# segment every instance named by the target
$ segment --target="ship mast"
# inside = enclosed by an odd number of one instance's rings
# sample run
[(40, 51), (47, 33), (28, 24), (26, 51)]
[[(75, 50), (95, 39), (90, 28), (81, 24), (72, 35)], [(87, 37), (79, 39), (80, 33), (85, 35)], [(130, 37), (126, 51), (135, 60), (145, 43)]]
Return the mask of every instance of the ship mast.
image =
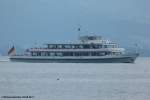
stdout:
[(80, 38), (81, 34), (81, 28), (82, 26), (80, 24), (77, 30), (78, 32), (78, 38)]

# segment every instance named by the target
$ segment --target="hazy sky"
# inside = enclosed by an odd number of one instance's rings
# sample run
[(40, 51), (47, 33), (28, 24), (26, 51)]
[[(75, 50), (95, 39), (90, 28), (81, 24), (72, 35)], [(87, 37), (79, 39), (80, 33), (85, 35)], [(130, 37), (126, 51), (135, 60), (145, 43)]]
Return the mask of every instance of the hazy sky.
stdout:
[(0, 46), (14, 44), (21, 45), (24, 47), (34, 45), (35, 42), (41, 44), (47, 42), (60, 42), (70, 40), (75, 40), (79, 34), (76, 29), (81, 25), (81, 31), (80, 35), (85, 35), (91, 33), (95, 33), (95, 34), (104, 36), (106, 38), (119, 42), (122, 46), (132, 45), (135, 43), (139, 44), (141, 48), (148, 52), (150, 49), (149, 45), (150, 43), (150, 5), (150, 0), (0, 0)]

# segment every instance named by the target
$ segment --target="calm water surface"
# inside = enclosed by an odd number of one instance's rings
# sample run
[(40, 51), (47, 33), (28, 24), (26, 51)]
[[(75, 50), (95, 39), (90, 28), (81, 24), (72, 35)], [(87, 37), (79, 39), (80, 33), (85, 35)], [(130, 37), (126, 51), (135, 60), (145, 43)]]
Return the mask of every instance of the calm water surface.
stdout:
[[(68, 63), (64, 64), (60, 63), (22, 63), (10, 62), (5, 58), (0, 58), (0, 96), (35, 96), (27, 100), (150, 100), (150, 58), (138, 58), (134, 64), (84, 64)], [(10, 99), (9, 98), (0, 98), (0, 100), (21, 100), (17, 98)], [(26, 100), (24, 97), (22, 100)]]

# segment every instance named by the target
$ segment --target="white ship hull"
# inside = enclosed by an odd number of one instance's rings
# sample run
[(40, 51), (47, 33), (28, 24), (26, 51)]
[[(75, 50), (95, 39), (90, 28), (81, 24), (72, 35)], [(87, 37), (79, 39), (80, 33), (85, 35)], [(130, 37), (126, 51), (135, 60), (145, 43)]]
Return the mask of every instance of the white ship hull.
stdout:
[(86, 57), (82, 56), (84, 57), (79, 56), (81, 57), (50, 57), (42, 56), (44, 57), (40, 56), (42, 57), (34, 56), (11, 56), (10, 59), (11, 61), (22, 62), (26, 62), (41, 63), (134, 63), (135, 59), (137, 58), (138, 54), (131, 54), (127, 55), (113, 55), (101, 56), (89, 57), (91, 56)]

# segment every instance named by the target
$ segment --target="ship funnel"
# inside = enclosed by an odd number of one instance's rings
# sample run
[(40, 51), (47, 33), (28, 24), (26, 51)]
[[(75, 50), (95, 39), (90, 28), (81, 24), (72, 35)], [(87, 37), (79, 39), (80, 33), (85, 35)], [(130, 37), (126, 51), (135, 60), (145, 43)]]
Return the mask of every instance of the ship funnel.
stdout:
[(16, 55), (16, 50), (14, 46), (8, 51), (8, 55), (11, 56)]

